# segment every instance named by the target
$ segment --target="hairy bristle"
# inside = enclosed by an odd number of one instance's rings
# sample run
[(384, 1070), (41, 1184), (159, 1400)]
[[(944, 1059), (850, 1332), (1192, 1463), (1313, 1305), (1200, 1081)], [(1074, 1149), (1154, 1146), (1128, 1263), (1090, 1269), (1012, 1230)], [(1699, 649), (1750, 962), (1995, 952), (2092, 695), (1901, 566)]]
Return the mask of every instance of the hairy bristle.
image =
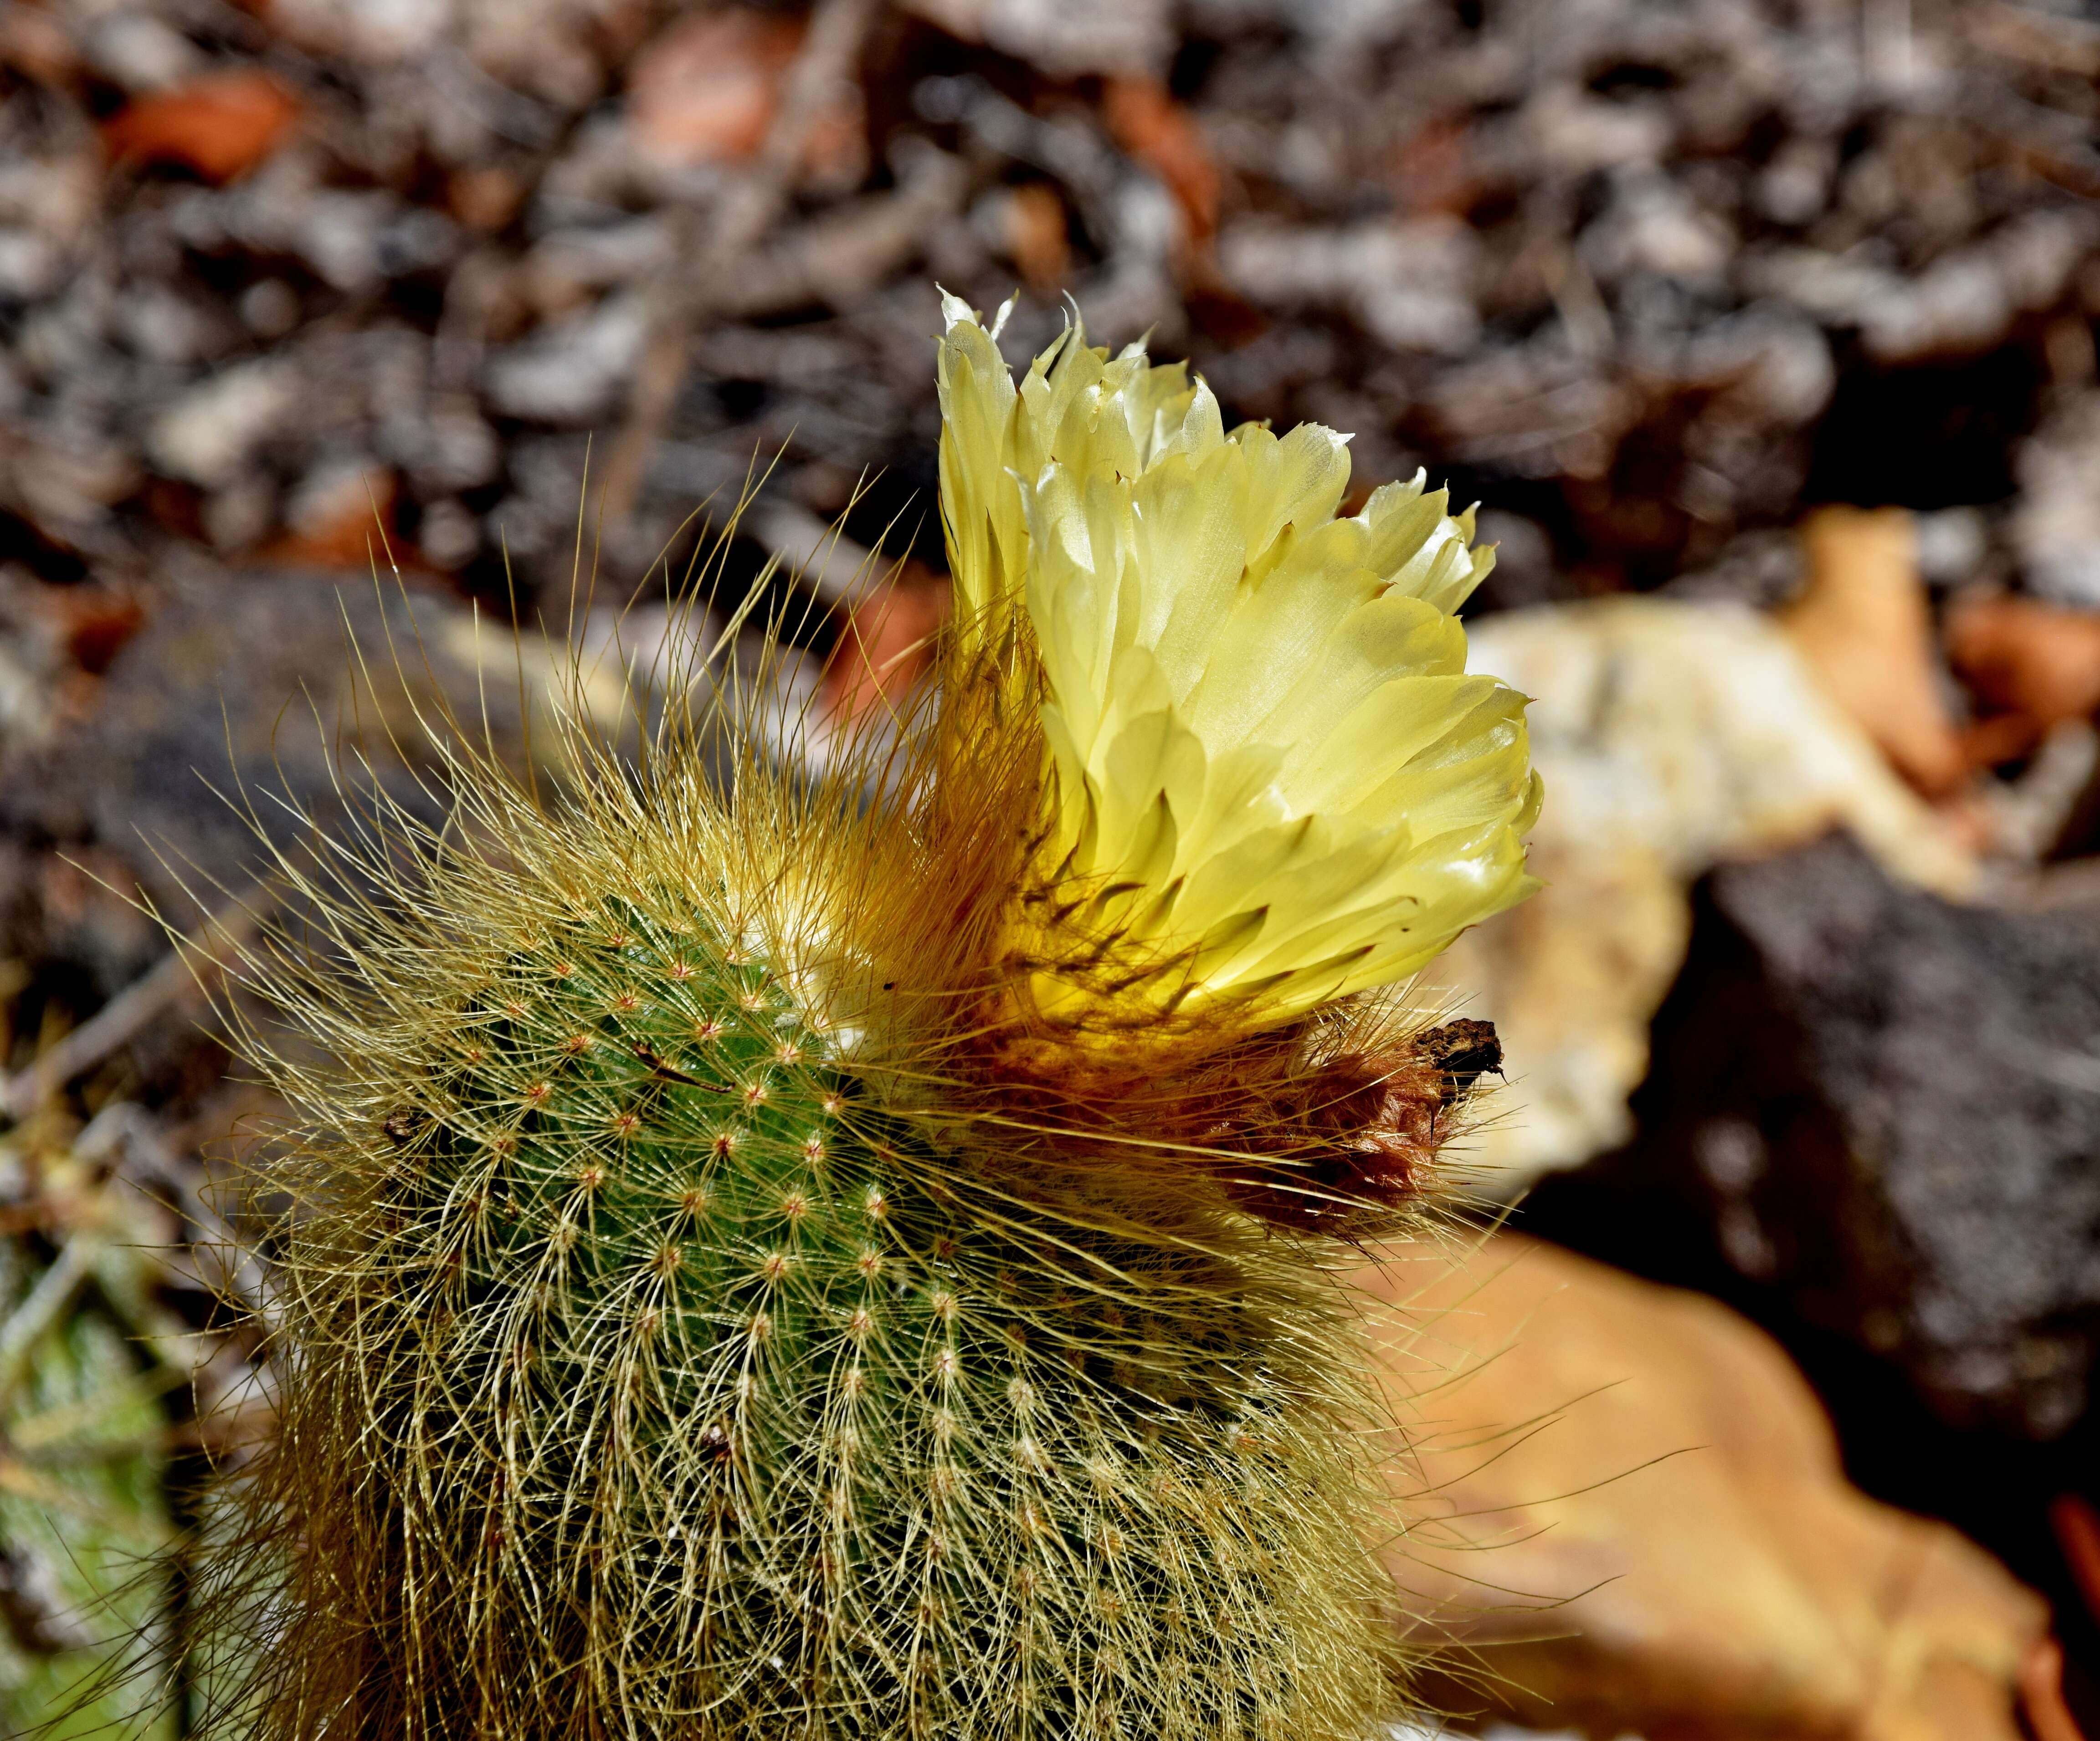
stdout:
[(1190, 996), (1220, 941), (1183, 941), (1125, 886), (1076, 866), (1045, 736), (1044, 668), (1026, 617), (993, 598), (948, 632), (924, 692), (845, 727), (801, 712), (769, 650), (725, 690), (673, 671), (664, 692), (712, 699), (660, 707), (626, 755), (595, 731), (576, 673), (549, 790), (505, 767), (470, 725), (426, 720), (435, 823), (366, 782), (349, 825), (274, 848), (289, 919), (262, 928), (224, 1003), (246, 1052), (293, 1110), (254, 1183), (277, 1203), (276, 1442), (213, 1494), (185, 1677), (210, 1694), (206, 1733), (280, 1741), (320, 1735), (554, 1737), (1363, 1741), (1403, 1679), (1373, 1458), (1392, 1426), (1372, 1399), (1357, 1304), (1334, 1277), (1347, 1245), (1416, 1211), (1471, 1080), (1497, 1061), (1481, 1024), (1431, 1029), (1376, 997), (1273, 998), (1255, 975)]
[(745, 708), (660, 723), (638, 769), (571, 725), (568, 785), (542, 799), (443, 721), (431, 722), (448, 819), (435, 829), (378, 796), (352, 831), (315, 832), (279, 863), (298, 921), (267, 931), (240, 972), (245, 1047), (296, 1111), (258, 1182), (283, 1199), (276, 1444), (214, 1496), (190, 1677), (212, 1695), (207, 1733), (292, 1739), (315, 1734), (1064, 1737), (1355, 1741), (1396, 1697), (1391, 1591), (1370, 1557), (1377, 1428), (1351, 1303), (1305, 1248), (1392, 1210), (1396, 1193), (1336, 1161), (1424, 1081), (1413, 1038), (1380, 1012), (1169, 1035), (1133, 1070), (1095, 1041), (1030, 1020), (1004, 922), (1041, 817), (1038, 728), (1011, 672), (951, 654), (941, 699), (833, 753), (821, 779), (776, 760)]

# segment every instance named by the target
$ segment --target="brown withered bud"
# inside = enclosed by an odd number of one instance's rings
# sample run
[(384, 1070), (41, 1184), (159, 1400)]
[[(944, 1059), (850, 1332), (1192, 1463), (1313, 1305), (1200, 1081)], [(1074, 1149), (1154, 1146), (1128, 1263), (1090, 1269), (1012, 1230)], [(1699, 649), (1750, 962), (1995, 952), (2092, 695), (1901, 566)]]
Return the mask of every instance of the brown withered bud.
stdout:
[(1232, 1165), (1227, 1183), (1240, 1207), (1285, 1226), (1335, 1232), (1368, 1228), (1422, 1193), (1449, 1126), (1449, 1114), (1471, 1091), (1481, 1073), (1501, 1069), (1502, 1049), (1492, 1023), (1461, 1019), (1423, 1032), (1404, 1046), (1374, 1055), (1347, 1054), (1328, 1060), (1298, 1085), (1285, 1117), (1255, 1143), (1248, 1133), (1219, 1131), (1219, 1145), (1252, 1148), (1246, 1164)]
[(397, 1147), (404, 1146), (412, 1140), (426, 1121), (426, 1116), (418, 1109), (402, 1108), (390, 1112), (382, 1122), (382, 1131), (390, 1142)]
[(1436, 1065), (1444, 1076), (1443, 1104), (1447, 1109), (1470, 1092), (1480, 1075), (1490, 1072), (1500, 1073), (1503, 1060), (1502, 1048), (1493, 1023), (1484, 1020), (1462, 1018), (1424, 1032), (1416, 1041), (1416, 1051)]

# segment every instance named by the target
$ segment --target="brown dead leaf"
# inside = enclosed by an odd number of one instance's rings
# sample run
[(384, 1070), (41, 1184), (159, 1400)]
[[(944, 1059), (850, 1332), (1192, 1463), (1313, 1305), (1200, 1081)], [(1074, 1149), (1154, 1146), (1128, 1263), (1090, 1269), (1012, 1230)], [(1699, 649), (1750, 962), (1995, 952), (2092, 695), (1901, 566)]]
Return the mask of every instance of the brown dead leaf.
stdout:
[(75, 663), (82, 670), (98, 676), (107, 671), (117, 655), (144, 624), (144, 610), (136, 597), (100, 588), (77, 588), (65, 603), (68, 648)]
[(420, 559), (394, 536), (398, 481), (390, 471), (359, 475), (346, 487), (298, 516), (286, 531), (257, 553), (258, 562), (289, 566), (363, 568), (375, 562), (404, 569), (421, 566)]
[(1063, 201), (1052, 186), (1040, 182), (1026, 183), (1012, 189), (1004, 210), (1007, 251), (1030, 289), (1040, 295), (1051, 295), (1063, 284), (1070, 268), (1071, 260), (1067, 216)]
[[(733, 8), (684, 18), (667, 27), (635, 59), (627, 86), (629, 113), (642, 154), (665, 167), (680, 169), (748, 161), (761, 149), (778, 110), (785, 80), (802, 47), (808, 29), (807, 19)], [(864, 102), (857, 85), (836, 90), (824, 107), (813, 116), (801, 156), (805, 174), (820, 188), (834, 192), (848, 190), (864, 178), (868, 158)]]
[(2056, 725), (2093, 716), (2100, 708), (2100, 614), (2049, 606), (2033, 600), (1997, 595), (1960, 600), (1948, 614), (1943, 637), (1951, 668), (1976, 700), (1980, 717), (1964, 739), (1973, 765), (1988, 766), (2027, 754)]
[(2067, 1492), (2059, 1495), (2050, 1506), (2050, 1522), (2061, 1553), (2094, 1620), (2100, 1620), (2100, 1511), (2080, 1494)]
[(819, 197), (836, 197), (854, 190), (866, 179), (871, 163), (867, 117), (863, 93), (858, 84), (847, 84), (836, 90), (832, 100), (813, 117), (801, 151), (801, 166), (805, 188)]
[(2020, 1741), (2016, 1710), (2049, 1618), (2043, 1601), (1952, 1528), (1873, 1501), (1846, 1481), (1830, 1424), (1804, 1378), (1771, 1339), (1714, 1300), (1639, 1280), (1551, 1246), (1504, 1232), (1464, 1259), (1430, 1243), (1396, 1249), (1362, 1280), (1419, 1333), (1396, 1326), (1380, 1335), (1386, 1369), (1417, 1396), (1410, 1455), (1392, 1466), (1395, 1488), (1412, 1492), (1413, 1527), (1386, 1555), (1410, 1608), (1477, 1654), (1480, 1684), (1431, 1691), (1536, 1727), (1608, 1736), (1627, 1732), (1697, 1741), (1821, 1737), (1829, 1741)]
[(748, 158), (759, 149), (778, 106), (782, 82), (799, 50), (807, 26), (800, 20), (738, 8), (688, 17), (668, 28), (637, 57), (629, 79), (628, 108), (642, 148), (658, 161), (679, 168)]
[(257, 68), (210, 75), (165, 91), (138, 98), (113, 115), (101, 126), (104, 146), (112, 162), (179, 165), (214, 183), (224, 183), (245, 174), (271, 155), (287, 139), (302, 114), (299, 100), (274, 78)]
[(463, 223), (475, 229), (496, 230), (504, 227), (516, 214), (526, 191), (515, 176), (502, 167), (492, 165), (455, 170), (447, 180), (446, 199), (454, 215)]
[(36, 83), (58, 89), (73, 85), (81, 71), (77, 48), (63, 22), (30, 5), (15, 4), (0, 8), (0, 64)]
[(1472, 201), (1475, 187), (1468, 148), (1470, 130), (1464, 121), (1453, 116), (1433, 118), (1415, 131), (1393, 154), (1392, 179), (1398, 194), (1411, 211), (1462, 216)]
[(1935, 686), (1932, 628), (1927, 600), (1917, 569), (1913, 526), (1908, 510), (1833, 506), (1812, 513), (1799, 529), (1807, 576), (1801, 594), (1780, 614), (1783, 628), (1830, 696), (1860, 725), (1908, 782), (1929, 798), (1951, 796), (1966, 778), (1970, 766), (1952, 720)]
[(1107, 79), (1103, 90), (1103, 117), (1118, 143), (1160, 179), (1174, 196), (1182, 212), (1186, 240), (1191, 249), (1205, 255), (1216, 234), (1224, 176), (1193, 113), (1173, 99), (1163, 82), (1154, 78), (1125, 77)]
[(807, 26), (798, 19), (739, 8), (686, 17), (667, 29), (637, 56), (629, 77), (627, 108), (643, 152), (667, 165), (682, 167), (747, 159), (759, 149), (778, 106), (782, 81), (799, 50)]
[(952, 589), (948, 579), (911, 560), (895, 580), (878, 585), (853, 607), (846, 632), (841, 637), (822, 680), (821, 702), (829, 717), (843, 724), (872, 705), (904, 696), (929, 665), (933, 636), (949, 612)]

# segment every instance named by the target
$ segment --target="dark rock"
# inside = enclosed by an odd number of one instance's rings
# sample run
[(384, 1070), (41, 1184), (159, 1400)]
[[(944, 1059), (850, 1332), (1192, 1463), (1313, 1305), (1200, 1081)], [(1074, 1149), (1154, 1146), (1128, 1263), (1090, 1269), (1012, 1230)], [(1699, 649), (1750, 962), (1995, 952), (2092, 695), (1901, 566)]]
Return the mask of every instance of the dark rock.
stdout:
[(1705, 1227), (1722, 1257), (1777, 1310), (1843, 1333), (1897, 1365), (1943, 1419), (2050, 1438), (2084, 1409), (2100, 1325), (2100, 926), (2089, 915), (1964, 907), (1890, 884), (1855, 844), (1841, 836), (1758, 863), (1724, 867), (1701, 886), (1688, 962), (1655, 1022), (1652, 1074), (1633, 1102), (1641, 1134), (1625, 1149), (1595, 1164), (1576, 1188), (1597, 1194), (1592, 1220), (1652, 1221), (1659, 1204)]
[[(162, 930), (137, 904), (142, 893), (170, 924), (188, 930), (233, 899), (252, 900), (266, 836), (298, 856), (309, 817), (337, 840), (355, 831), (376, 789), (419, 818), (437, 821), (441, 804), (423, 719), (448, 707), (480, 739), (483, 703), (460, 606), (439, 597), (406, 597), (392, 583), (293, 569), (232, 571), (181, 564), (140, 629), (98, 679), (75, 681), (72, 705), (42, 730), (0, 745), (0, 990), (13, 999), (0, 1072), (26, 1065), (42, 1028), (73, 1026), (150, 970), (168, 951)], [(196, 998), (179, 995), (135, 1033), (82, 1091), (87, 1104), (117, 1092), (152, 1105), (191, 1104), (227, 1062)], [(497, 667), (486, 688), (490, 741), (515, 765), (522, 755), (521, 712), (504, 628), (489, 628), (486, 641)]]
[[(227, 571), (198, 564), (170, 580), (167, 595), (111, 663), (85, 716), (0, 762), (0, 832), (78, 855), (90, 849), (128, 870), (179, 923), (196, 910), (182, 883), (208, 898), (212, 884), (238, 893), (261, 860), (257, 830), (281, 842), (300, 832), (299, 809), (330, 819), (373, 782), (418, 813), (437, 814), (436, 801), (417, 781), (430, 761), (417, 712), (442, 703), (479, 728), (482, 699), (454, 628), (464, 615), (455, 603), (428, 596), (411, 600), (390, 580), (293, 570)], [(521, 738), (515, 684), (491, 681), (487, 699), (496, 743), (514, 747)]]

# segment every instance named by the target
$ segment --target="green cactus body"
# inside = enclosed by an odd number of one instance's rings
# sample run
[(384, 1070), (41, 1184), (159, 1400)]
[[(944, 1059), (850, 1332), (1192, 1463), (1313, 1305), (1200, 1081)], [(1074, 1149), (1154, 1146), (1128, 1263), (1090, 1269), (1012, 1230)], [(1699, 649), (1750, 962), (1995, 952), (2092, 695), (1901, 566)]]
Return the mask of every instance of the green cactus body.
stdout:
[(308, 1525), (335, 1523), (296, 1576), (333, 1585), (297, 1602), (303, 1675), (276, 1687), (274, 1734), (316, 1734), (347, 1708), (361, 1734), (1348, 1738), (1388, 1695), (1379, 1599), (1352, 1507), (1361, 1474), (1341, 1425), (1357, 1401), (1332, 1375), (1341, 1299), (1214, 1193), (1138, 1219), (1096, 1183), (1030, 1182), (1027, 1144), (995, 1155), (872, 1091), (766, 963), (723, 946), (721, 926), (678, 901), (615, 900), (499, 957), (455, 1017), (428, 1026), (424, 1063), (335, 1166), (371, 1188), (310, 1225), (293, 1270), (317, 1283), (286, 1457), (315, 1435), (360, 1449), (314, 1458), (338, 1486), (305, 1495)]

